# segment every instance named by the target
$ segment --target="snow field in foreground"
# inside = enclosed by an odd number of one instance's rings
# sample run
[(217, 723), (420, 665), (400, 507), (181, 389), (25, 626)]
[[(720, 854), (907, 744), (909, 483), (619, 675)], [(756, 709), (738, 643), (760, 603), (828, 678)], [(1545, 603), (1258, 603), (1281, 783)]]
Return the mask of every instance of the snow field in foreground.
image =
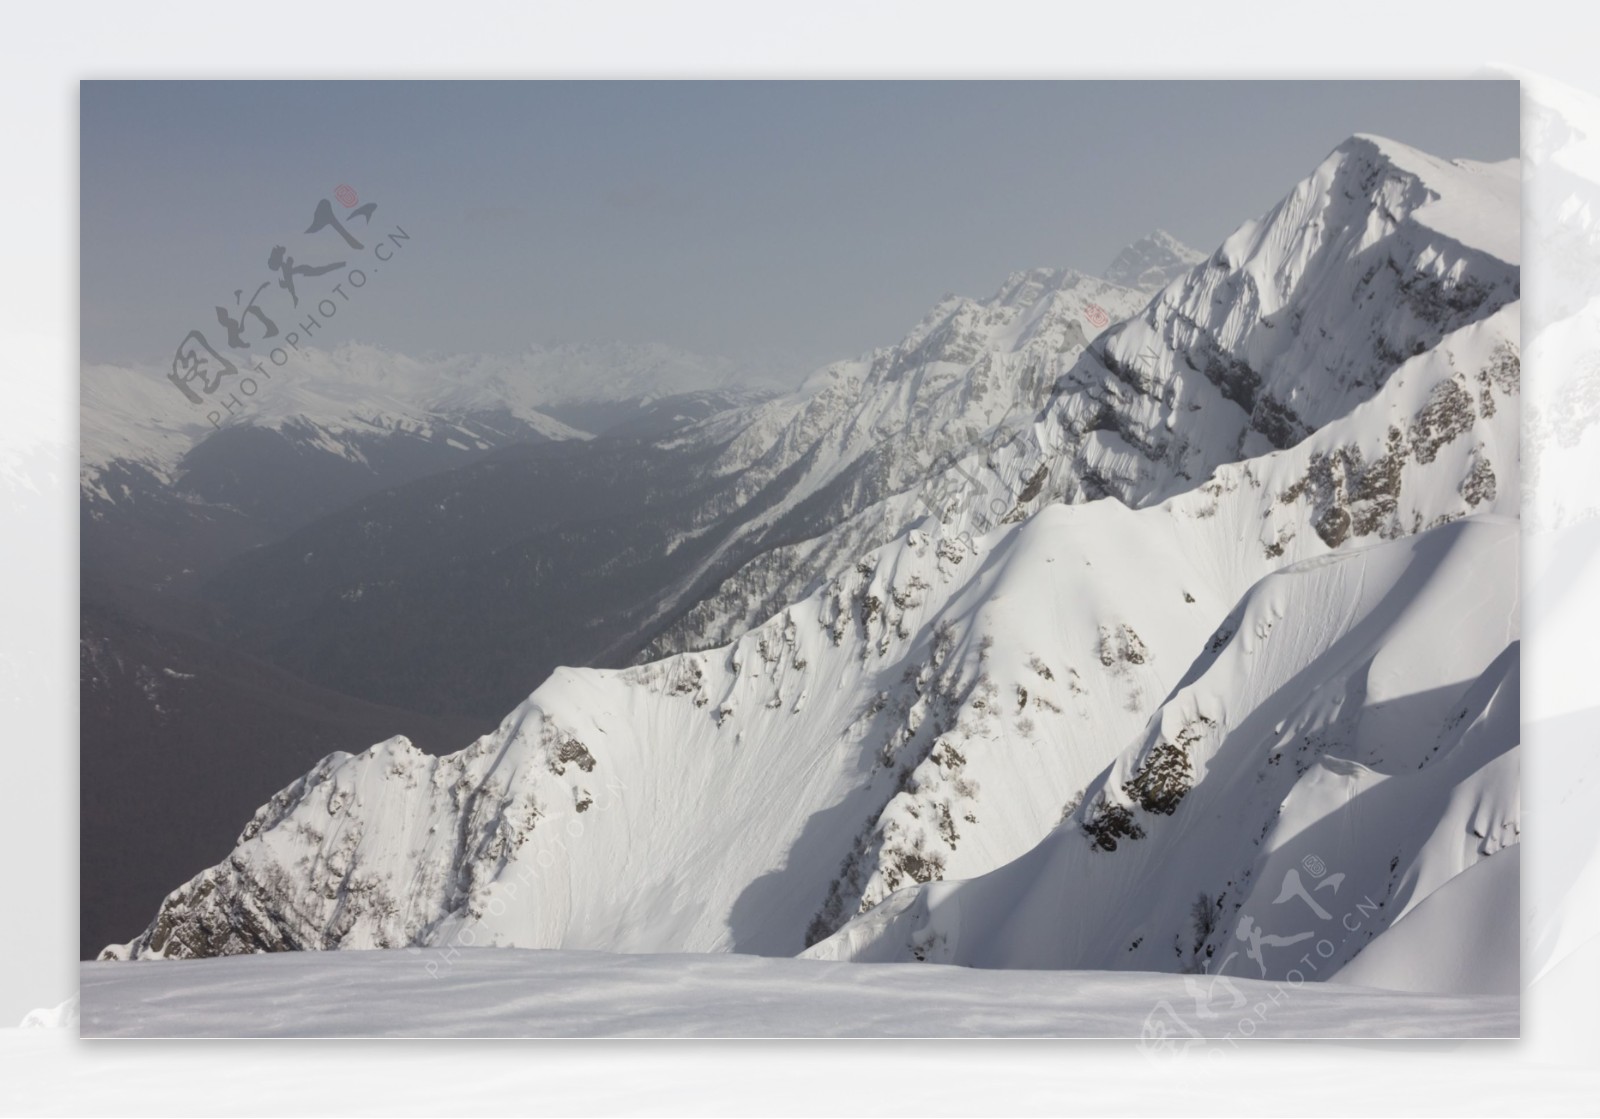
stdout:
[(80, 968), (83, 1037), (344, 1037), (361, 1036), (528, 1037), (1139, 1037), (1153, 1055), (1233, 1046), (1247, 1037), (1509, 1037), (1519, 1033), (1516, 997), (1459, 998), (1310, 983), (1300, 985), (1163, 974), (979, 970), (935, 965), (870, 965), (731, 955), (628, 955), (586, 952), (470, 948), (454, 951), (365, 951), (275, 954), (189, 961), (86, 963)]

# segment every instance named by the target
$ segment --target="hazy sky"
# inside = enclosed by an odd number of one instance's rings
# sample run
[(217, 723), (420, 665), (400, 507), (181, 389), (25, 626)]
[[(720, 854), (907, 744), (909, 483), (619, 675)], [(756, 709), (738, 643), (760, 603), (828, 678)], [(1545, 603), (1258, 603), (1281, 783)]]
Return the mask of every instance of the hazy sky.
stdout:
[[(655, 341), (740, 359), (775, 354), (798, 370), (895, 340), (944, 292), (990, 295), (1009, 271), (1046, 264), (1100, 272), (1123, 245), (1159, 226), (1204, 251), (1269, 206), (1350, 133), (1377, 132), (1442, 155), (1494, 160), (1518, 153), (1518, 91), (1515, 82), (1156, 83), (1076, 83), (85, 83), (81, 88), (82, 350), (85, 361), (165, 363), (191, 328), (223, 341), (214, 308), (279, 277), (267, 267), (272, 247), (283, 244), (301, 268), (341, 261), (371, 269), (373, 244), (398, 224), (410, 237), (318, 335), (327, 344), (356, 339), (407, 352), (507, 351), (558, 341)], [(331, 229), (305, 234), (321, 198), (343, 219), (353, 211), (333, 197), (342, 183), (378, 209), (346, 226), (364, 249), (350, 251)], [(259, 303), (284, 331), (292, 328), (289, 295), (273, 284)], [(346, 271), (295, 280), (303, 312)]]

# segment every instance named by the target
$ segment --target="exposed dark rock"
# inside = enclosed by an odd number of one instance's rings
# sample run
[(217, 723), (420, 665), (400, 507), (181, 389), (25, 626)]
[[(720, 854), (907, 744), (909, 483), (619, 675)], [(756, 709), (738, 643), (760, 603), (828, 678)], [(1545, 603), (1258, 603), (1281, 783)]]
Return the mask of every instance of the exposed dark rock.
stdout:
[(1171, 815), (1192, 786), (1192, 768), (1187, 751), (1182, 744), (1160, 742), (1146, 758), (1132, 778), (1124, 783), (1123, 791), (1144, 810), (1156, 814)]
[(1127, 806), (1107, 801), (1103, 793), (1082, 825), (1083, 830), (1092, 838), (1094, 846), (1105, 851), (1116, 851), (1120, 839), (1141, 839), (1145, 833), (1133, 818), (1132, 812)]
[(1418, 412), (1412, 430), (1412, 449), (1417, 461), (1423, 464), (1432, 463), (1439, 449), (1470, 430), (1476, 417), (1472, 396), (1458, 380), (1453, 378), (1435, 385), (1422, 409)]

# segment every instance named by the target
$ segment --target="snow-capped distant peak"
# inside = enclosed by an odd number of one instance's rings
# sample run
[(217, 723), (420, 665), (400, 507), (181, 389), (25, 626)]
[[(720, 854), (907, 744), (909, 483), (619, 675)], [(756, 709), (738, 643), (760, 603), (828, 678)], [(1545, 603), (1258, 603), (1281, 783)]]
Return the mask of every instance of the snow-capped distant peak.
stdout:
[(1123, 249), (1104, 273), (1105, 278), (1113, 283), (1147, 292), (1159, 290), (1206, 258), (1204, 254), (1186, 245), (1165, 231), (1158, 229), (1153, 233), (1134, 242)]
[(220, 428), (249, 426), (278, 431), (294, 428), (315, 432), (326, 450), (356, 458), (350, 439), (401, 434), (448, 440), (487, 449), (476, 429), (486, 417), (510, 418), (517, 428), (551, 440), (585, 439), (591, 436), (547, 414), (545, 408), (574, 404), (656, 399), (699, 391), (771, 391), (777, 387), (777, 369), (751, 368), (725, 358), (698, 355), (663, 345), (613, 342), (531, 346), (515, 354), (473, 353), (420, 358), (361, 343), (347, 343), (328, 350), (302, 347), (295, 356), (292, 375), (246, 391), (247, 406), (222, 408), (229, 394), (218, 392), (216, 407), (195, 408), (180, 398), (160, 368), (85, 364), (81, 371), (81, 479), (86, 488), (107, 497), (98, 480), (113, 463), (133, 464), (169, 482), (186, 454)]

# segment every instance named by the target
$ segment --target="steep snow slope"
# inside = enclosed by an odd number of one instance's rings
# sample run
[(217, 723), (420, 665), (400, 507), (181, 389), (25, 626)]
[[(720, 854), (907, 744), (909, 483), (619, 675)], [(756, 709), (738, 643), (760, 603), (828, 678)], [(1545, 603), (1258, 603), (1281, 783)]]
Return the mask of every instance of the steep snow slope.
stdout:
[[(1241, 576), (1250, 566), (1225, 548), (1229, 536), (1248, 553), (1252, 540), (1282, 563), (1310, 553), (1300, 540), (1309, 531), (1328, 548), (1402, 535), (1474, 509), (1516, 513), (1517, 433), (1510, 399), (1518, 382), (1517, 331), (1516, 269), (1514, 165), (1445, 164), (1386, 141), (1358, 137), (1339, 149), (1262, 222), (1246, 224), (1204, 267), (1168, 287), (1141, 317), (1109, 332), (1078, 370), (1084, 392), (1063, 392), (1035, 433), (990, 459), (995, 476), (1032, 479), (1049, 470), (1039, 498), (1109, 492), (1135, 503), (1184, 486), (1189, 461), (1204, 462), (1231, 438), (1242, 453), (1297, 436), (1307, 420), (1321, 429), (1291, 451), (1216, 470), (1205, 484), (1167, 504), (1174, 513), (1217, 517), (1227, 525), (1215, 556)], [(1159, 937), (1133, 918), (1097, 930), (1099, 951), (1126, 930), (1123, 956), (1088, 963), (1060, 940), (1041, 946), (996, 946), (969, 938), (959, 959), (1050, 960), (1052, 966), (1203, 966), (1194, 953), (1218, 949), (1218, 940), (1194, 946), (1187, 884), (1173, 891), (1123, 868), (1126, 880), (1165, 898), (1169, 910), (1152, 916)], [(883, 952), (909, 958), (931, 953), (939, 930), (909, 917), (881, 937), (870, 930), (895, 918), (871, 913), (822, 953)], [(1104, 811), (1080, 808), (1078, 821), (1114, 843), (1120, 826), (1145, 827), (1118, 798), (1123, 783), (1143, 788), (1139, 773), (1155, 744), (1142, 741), (1123, 756)], [(1116, 431), (1083, 439), (1085, 407), (1100, 385), (1112, 388)], [(1239, 486), (1260, 487), (1277, 498), (1255, 508), (1235, 496)], [(1074, 906), (1098, 907), (1093, 891), (1074, 881)], [(1151, 445), (1143, 435), (1166, 426), (1184, 438)], [(894, 904), (913, 907), (949, 888), (934, 887)], [(1188, 392), (1197, 396), (1188, 418), (1172, 406)], [(1163, 754), (1174, 768), (1194, 744), (1186, 739), (1183, 750)], [(1208, 384), (1236, 407), (1206, 401)], [(980, 473), (977, 480), (991, 493), (1005, 490)], [(1211, 905), (1231, 882), (1210, 884)], [(1295, 632), (1314, 623), (1296, 616), (1288, 624)], [(1334, 967), (1358, 948), (1344, 944)], [(1236, 876), (1250, 868), (1234, 854)], [(1515, 745), (1514, 729), (1497, 748)]]
[[(1061, 804), (1094, 772), (1092, 743), (1103, 732), (1125, 737), (1138, 725), (1128, 697), (1171, 687), (1170, 671), (1140, 654), (1136, 629), (1167, 643), (1197, 645), (1209, 629), (1205, 614), (1181, 612), (1183, 587), (1159, 560), (1174, 544), (1167, 527), (1153, 522), (1149, 539), (1115, 530), (1130, 514), (1109, 502), (1084, 510), (1109, 528), (1078, 540), (1059, 516), (1043, 516), (983, 556), (962, 556), (917, 533), (872, 568), (865, 564), (727, 649), (623, 671), (560, 670), (493, 734), (457, 756), (429, 759), (397, 739), (357, 757), (335, 755), (257, 815), (230, 861), (173, 896), (137, 954), (202, 955), (226, 945), (364, 946), (446, 941), (463, 926), (477, 942), (647, 950), (800, 951), (852, 841), (908, 785), (952, 843), (949, 873), (973, 873), (1021, 850), (1060, 816)], [(1116, 588), (1119, 571), (1144, 574), (1152, 597), (1116, 616), (1129, 635), (1110, 666), (1094, 661), (1102, 595)], [(1034, 637), (1027, 650), (1038, 701), (984, 679), (988, 631)], [(882, 857), (887, 886), (934, 873), (932, 857), (891, 845)], [(1083, 594), (1036, 600), (1002, 586), (1044, 586), (1055, 565), (1082, 569)], [(1130, 542), (1150, 563), (1129, 565), (1120, 552)], [(1046, 695), (1051, 663), (1060, 674), (1059, 695)], [(968, 741), (996, 739), (979, 757)], [(985, 813), (989, 796), (1006, 808)]]
[[(1511, 307), (1409, 363), (1376, 398), (1295, 449), (1221, 469), (1208, 484), (1160, 506), (1135, 511), (1113, 501), (1054, 507), (967, 544), (932, 534), (932, 519), (725, 649), (622, 671), (561, 669), (491, 735), (456, 756), (428, 759), (399, 738), (358, 756), (334, 755), (260, 811), (229, 860), (174, 893), (132, 954), (189, 956), (270, 947), (374, 946), (450, 942), (651, 950), (795, 951), (908, 882), (974, 876), (1023, 854), (1059, 821), (1063, 807), (1138, 731), (1253, 581), (1280, 564), (1330, 549), (1315, 527), (1336, 511), (1384, 536), (1482, 509), (1516, 510), (1514, 381), (1489, 380), (1447, 442), (1435, 445), (1427, 404), (1457, 366), (1490, 359), (1516, 321)], [(1469, 489), (1478, 461), (1497, 461), (1502, 483), (1490, 493)], [(1362, 488), (1355, 464), (1376, 462), (1385, 484)]]
[(1275, 979), (1325, 978), (1460, 873), (1519, 841), (1516, 524), (1477, 516), (1413, 537), (1302, 562), (1264, 578), (1234, 611), (1141, 735), (1091, 784), (1073, 817), (1028, 855), (983, 878), (901, 892), (812, 951), (817, 957), (866, 960), (920, 959), (992, 967), (1166, 968)]
[(1521, 991), (1520, 946), (1520, 844), (1499, 853), (1499, 857), (1481, 860), (1444, 884), (1383, 933), (1332, 978), (1335, 983), (1388, 989), (1478, 995), (1516, 995)]
[(1243, 224), (1203, 265), (1161, 291), (1141, 315), (1107, 333), (1063, 383), (1050, 415), (1063, 430), (1041, 497), (1113, 494), (1131, 503), (1144, 503), (1189, 488), (1221, 463), (1289, 446), (1371, 397), (1408, 358), (1425, 353), (1462, 326), (1481, 321), (1518, 297), (1517, 164), (1445, 163), (1390, 141), (1360, 136), (1341, 145), (1264, 218)]
[[(1154, 375), (1136, 387), (1099, 343), (1071, 366), (1044, 412), (1005, 419), (1023, 392), (965, 350), (949, 384), (918, 350), (942, 353), (994, 310), (958, 306), (873, 365), (866, 395), (837, 367), (797, 411), (768, 413), (773, 427), (728, 460), (784, 480), (784, 499), (839, 471), (883, 415), (905, 424), (926, 400), (952, 405), (951, 454), (919, 466), (934, 481), (852, 514), (782, 575), (810, 588), (726, 647), (620, 671), (560, 670), (493, 733), (457, 755), (428, 759), (398, 738), (358, 756), (333, 755), (261, 810), (228, 860), (173, 893), (146, 934), (111, 955), (195, 956), (275, 948), (487, 943), (576, 948), (794, 953), (860, 913), (888, 923), (913, 894), (879, 905), (905, 884), (979, 876), (1025, 855), (1048, 836), (1086, 785), (1120, 795), (1106, 768), (1154, 749), (1146, 723), (1205, 651), (1251, 587), (1277, 568), (1476, 514), (1517, 511), (1515, 265), (1440, 235), (1421, 220), (1451, 190), (1492, 197), (1506, 170), (1428, 164), (1429, 186), (1372, 140), (1346, 144), (1264, 222), (1248, 225), (1212, 261), (1164, 289), (1140, 319), (1109, 331), (1105, 348), (1136, 328), (1151, 330)], [(1023, 275), (1008, 285), (1049, 329), (1031, 336), (1067, 355), (1070, 316), (1053, 293), (1078, 290), (1081, 279)], [(1297, 649), (1340, 637), (1317, 595), (1291, 596), (1278, 632)], [(1259, 428), (1273, 394), (1295, 400), (1316, 432), (1279, 451)], [(1431, 533), (1422, 552), (1501, 554), (1494, 525)], [(1173, 968), (1171, 925), (1110, 966)], [(903, 922), (876, 938), (852, 925), (847, 944), (901, 950)], [(1267, 322), (1259, 289), (1270, 280), (1273, 307), (1301, 310), (1304, 327)], [(972, 438), (1003, 420), (1015, 437), (991, 451), (968, 452)], [(1506, 646), (1503, 618), (1490, 610), (1474, 633)], [(1431, 569), (1388, 560), (1420, 594)], [(1056, 832), (1092, 856), (1079, 807), (1077, 824)], [(746, 607), (782, 582), (751, 577)], [(988, 328), (1028, 336), (1021, 311)], [(1254, 383), (1220, 354), (1250, 354)], [(1440, 563), (1435, 574), (1448, 584), (1470, 562)], [(1193, 900), (1187, 880), (1173, 903), (1180, 922)], [(877, 550), (850, 547), (875, 532), (893, 536)], [(909, 431), (893, 454), (918, 465)], [(1249, 409), (1229, 386), (1254, 385)], [(1165, 471), (1204, 463), (1190, 480)]]

